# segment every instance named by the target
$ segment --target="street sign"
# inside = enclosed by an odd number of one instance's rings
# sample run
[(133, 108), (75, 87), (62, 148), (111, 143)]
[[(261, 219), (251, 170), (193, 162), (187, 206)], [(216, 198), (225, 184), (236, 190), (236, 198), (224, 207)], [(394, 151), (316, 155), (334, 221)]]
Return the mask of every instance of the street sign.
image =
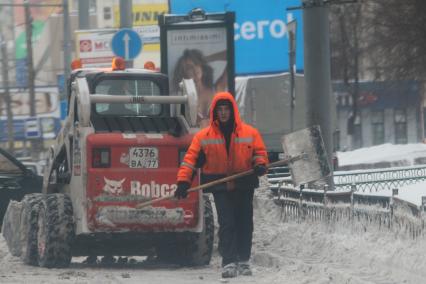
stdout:
[(33, 139), (40, 138), (40, 136), (41, 136), (39, 123), (37, 118), (33, 117), (29, 118), (27, 118), (25, 122), (25, 138), (28, 139)]
[(140, 52), (142, 48), (142, 41), (138, 33), (130, 29), (122, 29), (115, 33), (112, 39), (111, 44), (112, 50), (115, 55), (122, 57), (126, 60), (130, 60), (135, 58)]
[(27, 88), (28, 86), (28, 69), (26, 57), (22, 59), (17, 59), (15, 63), (16, 63), (16, 84), (18, 88)]

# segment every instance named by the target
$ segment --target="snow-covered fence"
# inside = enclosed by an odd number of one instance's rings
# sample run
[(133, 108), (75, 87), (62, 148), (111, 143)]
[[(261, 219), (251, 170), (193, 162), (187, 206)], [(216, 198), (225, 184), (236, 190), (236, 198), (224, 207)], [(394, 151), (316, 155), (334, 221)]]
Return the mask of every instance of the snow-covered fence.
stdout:
[[(419, 166), (411, 166), (390, 168), (346, 171), (338, 171), (334, 172), (334, 182), (336, 191), (346, 191), (351, 190), (352, 185), (356, 185), (356, 190), (359, 192), (378, 192), (382, 190), (386, 190), (395, 188), (399, 188), (405, 185), (417, 183), (417, 182), (426, 180), (426, 165)], [(291, 185), (292, 183), (291, 177), (288, 168), (284, 167), (270, 169), (268, 176), (269, 182), (277, 186), (280, 184), (286, 184)]]
[(410, 166), (381, 169), (377, 169), (346, 171), (335, 171), (334, 176), (335, 190), (349, 190), (353, 184), (356, 184), (358, 192), (375, 192), (383, 190), (402, 187), (402, 186), (415, 183), (426, 180), (426, 165), (422, 165), (420, 166)]
[(340, 191), (312, 190), (308, 189), (296, 190), (291, 187), (282, 185), (274, 191), (274, 202), (281, 207), (281, 216), (282, 220), (287, 221), (291, 220), (299, 222), (322, 222), (331, 224), (338, 222), (343, 222), (348, 223), (362, 231), (366, 231), (373, 228), (389, 230), (398, 235), (408, 236), (414, 239), (425, 234), (426, 228), (426, 220), (423, 207), (419, 207), (409, 202), (399, 199), (396, 197), (363, 195), (357, 192), (353, 185), (351, 191)]

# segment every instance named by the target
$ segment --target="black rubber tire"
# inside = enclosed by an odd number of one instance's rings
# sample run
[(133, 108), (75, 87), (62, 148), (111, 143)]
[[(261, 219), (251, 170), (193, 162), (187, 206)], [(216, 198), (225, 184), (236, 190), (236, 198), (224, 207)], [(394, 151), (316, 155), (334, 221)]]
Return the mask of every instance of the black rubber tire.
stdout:
[(214, 237), (214, 218), (211, 203), (207, 196), (204, 196), (204, 219), (203, 230), (199, 233), (176, 233), (176, 242), (167, 244), (160, 244), (157, 248), (157, 257), (162, 261), (169, 262), (185, 266), (201, 266), (209, 264), (212, 256)]
[(44, 196), (43, 194), (39, 193), (25, 195), (22, 201), (22, 206), (20, 226), (19, 231), (20, 229), (21, 260), (26, 264), (35, 266), (38, 265), (37, 233), (38, 229), (38, 216), (39, 206)]
[(59, 268), (68, 267), (72, 259), (71, 249), (75, 234), (72, 203), (70, 198), (64, 194), (47, 194), (45, 200), (44, 198), (40, 204), (38, 219), (38, 232), (37, 236), (38, 244), (38, 263), (40, 267), (55, 268)]

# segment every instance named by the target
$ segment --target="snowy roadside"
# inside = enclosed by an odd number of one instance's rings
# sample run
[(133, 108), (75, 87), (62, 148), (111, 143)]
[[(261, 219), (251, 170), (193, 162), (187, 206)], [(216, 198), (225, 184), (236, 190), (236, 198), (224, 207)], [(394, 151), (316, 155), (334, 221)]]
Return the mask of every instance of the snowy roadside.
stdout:
[[(408, 166), (426, 162), (426, 144), (420, 143), (415, 144), (399, 144), (401, 145), (385, 144), (364, 148), (346, 152), (337, 152), (340, 167), (348, 167), (360, 165), (366, 165), (377, 164), (379, 168), (382, 163), (382, 167)], [(359, 169), (363, 167), (355, 167)]]
[(0, 241), (0, 283), (7, 283), (114, 283), (172, 283), (177, 284), (194, 283), (332, 283), (422, 283), (426, 278), (426, 261), (423, 257), (426, 253), (425, 239), (420, 238), (416, 241), (397, 238), (389, 233), (372, 229), (365, 232), (359, 232), (348, 224), (337, 224), (330, 226), (306, 223), (298, 224), (293, 222), (287, 223), (282, 222), (280, 209), (270, 200), (268, 189), (257, 189), (254, 203), (255, 209), (255, 227), (252, 259), (254, 276), (248, 277), (240, 276), (234, 279), (226, 280), (220, 279), (220, 258), (215, 247), (214, 256), (209, 266), (198, 268), (183, 268), (171, 266), (149, 265), (141, 262), (124, 266), (105, 267), (101, 266), (91, 267), (81, 263), (84, 258), (74, 258), (70, 268), (64, 269), (47, 269), (23, 265), (21, 261), (9, 254), (3, 237)]

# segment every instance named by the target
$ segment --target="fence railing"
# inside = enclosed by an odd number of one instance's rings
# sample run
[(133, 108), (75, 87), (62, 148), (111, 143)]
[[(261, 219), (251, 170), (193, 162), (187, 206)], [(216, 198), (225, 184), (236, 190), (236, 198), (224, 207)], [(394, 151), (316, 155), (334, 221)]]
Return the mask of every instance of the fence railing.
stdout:
[(407, 235), (414, 239), (425, 234), (426, 217), (424, 213), (424, 208), (398, 198), (394, 196), (377, 196), (365, 195), (356, 192), (352, 186), (352, 191), (338, 191), (312, 190), (296, 190), (290, 187), (284, 186), (280, 186), (274, 191), (274, 202), (281, 207), (281, 216), (284, 221), (295, 220), (298, 222), (306, 221), (325, 222), (349, 222), (355, 226), (359, 226), (364, 230), (371, 226), (393, 231), (397, 233)]
[(336, 171), (334, 175), (335, 190), (350, 190), (351, 186), (355, 184), (358, 191), (367, 192), (375, 192), (389, 189), (396, 188), (426, 180), (426, 165), (420, 166), (412, 166), (392, 168), (389, 169), (365, 170), (348, 171), (342, 172)]
[[(336, 191), (349, 191), (355, 184), (357, 192), (378, 192), (395, 188), (399, 188), (405, 185), (413, 184), (422, 181), (426, 181), (426, 165), (420, 166), (413, 166), (368, 170), (340, 171), (334, 172), (334, 185)], [(284, 184), (291, 186), (292, 182), (288, 168), (280, 167), (280, 168), (272, 168), (268, 174), (268, 179), (272, 187)]]

